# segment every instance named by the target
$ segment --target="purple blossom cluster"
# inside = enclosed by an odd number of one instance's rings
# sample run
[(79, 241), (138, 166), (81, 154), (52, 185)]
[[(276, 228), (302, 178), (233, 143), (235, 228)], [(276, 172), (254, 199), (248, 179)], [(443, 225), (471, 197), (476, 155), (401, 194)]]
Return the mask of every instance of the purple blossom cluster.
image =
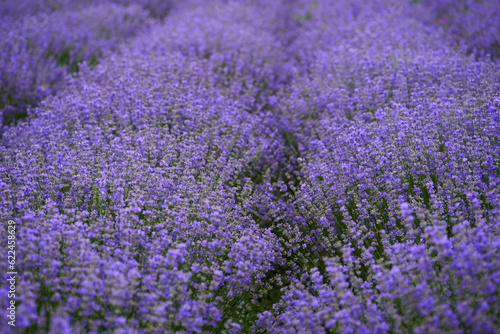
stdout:
[[(500, 65), (493, 50), (495, 34), (477, 25), (454, 28), (453, 22), (491, 12), (489, 1), (468, 1), (464, 8), (387, 0), (360, 1), (196, 1), (114, 1), (87, 4), (65, 1), (53, 8), (42, 28), (35, 8), (50, 4), (35, 1), (25, 10), (9, 1), (0, 7), (4, 35), (1, 73), (3, 110), (29, 111), (27, 119), (4, 127), (0, 147), (0, 221), (14, 220), (19, 227), (16, 237), (17, 292), (15, 329), (2, 320), (0, 332), (87, 333), (496, 333), (500, 327), (500, 86)], [(0, 295), (6, 297), (9, 287), (2, 281)], [(0, 229), (0, 238), (7, 241), (7, 229)], [(433, 15), (450, 23), (445, 28)], [(0, 270), (7, 272), (6, 261), (1, 261)], [(74, 63), (79, 72), (68, 75)], [(0, 297), (2, 310), (9, 301)]]

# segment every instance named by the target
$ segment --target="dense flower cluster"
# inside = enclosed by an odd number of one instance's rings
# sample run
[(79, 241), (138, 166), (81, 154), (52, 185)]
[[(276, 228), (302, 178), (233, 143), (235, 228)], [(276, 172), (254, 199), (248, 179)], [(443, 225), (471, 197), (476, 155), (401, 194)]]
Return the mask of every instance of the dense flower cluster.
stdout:
[[(0, 221), (14, 220), (19, 227), (16, 237), (17, 296), (16, 327), (28, 332), (69, 333), (234, 333), (245, 331), (276, 333), (495, 333), (500, 326), (500, 64), (495, 56), (497, 34), (478, 25), (473, 18), (486, 10), (498, 32), (493, 1), (464, 1), (461, 7), (386, 0), (360, 1), (199, 1), (167, 2), (161, 1), (57, 2), (7, 1), (0, 6), (2, 36), (0, 108), (8, 119), (8, 113), (27, 113), (30, 117), (2, 129), (0, 152)], [(0, 325), (1, 333), (14, 331), (4, 320)], [(1, 282), (0, 295), (6, 296), (9, 287)], [(457, 27), (463, 16), (472, 24)], [(0, 229), (0, 238), (6, 241), (7, 231)], [(1, 298), (0, 305), (5, 309), (9, 300)], [(7, 272), (5, 261), (1, 261), (0, 270)], [(43, 7), (49, 15), (36, 14)]]

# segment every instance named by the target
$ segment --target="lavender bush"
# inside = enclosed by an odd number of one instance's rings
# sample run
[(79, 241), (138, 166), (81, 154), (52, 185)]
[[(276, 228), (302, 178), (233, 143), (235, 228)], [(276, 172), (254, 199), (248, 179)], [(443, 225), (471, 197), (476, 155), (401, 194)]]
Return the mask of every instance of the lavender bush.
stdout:
[[(25, 10), (10, 1), (2, 5), (3, 48), (1, 73), (3, 110), (30, 110), (26, 120), (4, 128), (0, 150), (0, 219), (16, 221), (16, 327), (2, 320), (0, 332), (58, 333), (496, 333), (500, 327), (500, 157), (500, 67), (494, 51), (495, 35), (470, 24), (457, 29), (450, 23), (464, 15), (470, 20), (492, 6), (487, 2), (467, 2), (467, 10), (413, 2), (377, 1), (191, 1), (179, 2), (113, 1), (85, 6), (68, 0), (53, 8), (41, 30), (37, 6), (50, 6), (42, 1)], [(0, 295), (7, 296), (9, 285), (0, 283)], [(3, 296), (0, 303), (5, 311), (10, 300)], [(7, 229), (0, 229), (1, 240), (7, 240)], [(7, 272), (7, 262), (2, 260), (1, 271)], [(78, 71), (69, 76), (74, 63)]]

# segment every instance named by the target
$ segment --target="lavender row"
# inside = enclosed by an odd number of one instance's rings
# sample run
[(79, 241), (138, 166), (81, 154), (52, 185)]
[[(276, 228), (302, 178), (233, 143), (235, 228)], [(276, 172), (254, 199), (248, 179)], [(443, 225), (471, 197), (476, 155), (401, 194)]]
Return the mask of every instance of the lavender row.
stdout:
[(138, 6), (147, 11), (149, 15), (154, 18), (163, 18), (173, 9), (180, 4), (172, 1), (148, 0), (111, 0), (107, 1), (87, 0), (19, 0), (17, 1), (3, 1), (0, 5), (0, 17), (4, 19), (8, 17), (18, 19), (27, 16), (31, 16), (42, 13), (46, 15), (57, 12), (66, 11), (80, 11), (88, 7), (106, 3), (124, 6), (129, 6), (133, 5)]
[(489, 57), (498, 58), (500, 55), (500, 4), (494, 0), (468, 0), (452, 1), (448, 0), (432, 1), (423, 0), (425, 1), (415, 1), (414, 15), (419, 19), (426, 23), (443, 29), (454, 39), (457, 44), (465, 43), (466, 52), (473, 54), (478, 57)]
[(408, 18), (406, 10), (379, 3), (374, 5), (378, 10), (366, 9), (354, 2), (333, 4), (319, 2), (318, 17), (312, 10), (307, 36), (319, 40), (318, 47), (302, 52), (302, 58), (313, 65), (291, 85), (288, 101), (282, 105), (282, 111), (289, 114), (289, 121), (296, 144), (287, 162), (301, 174), (299, 185), (284, 178), (279, 183), (266, 183), (273, 191), (264, 194), (258, 212), (267, 219), (287, 252), (283, 268), (287, 278), (281, 281), (283, 295), (273, 308), (260, 314), (255, 330), (275, 333), (326, 332), (359, 333), (418, 332), (494, 333), (500, 324), (497, 315), (500, 296), (498, 285), (500, 272), (498, 227), (500, 223), (499, 160), (499, 69), (497, 63), (484, 59), (480, 61), (453, 48), (453, 42), (446, 39), (446, 34), (431, 34), (421, 22)]
[[(57, 96), (45, 100), (27, 122), (19, 124), (5, 133), (1, 154), (2, 184), (2, 217), (13, 217), (20, 226), (17, 266), (23, 275), (18, 285), (21, 318), (18, 327), (44, 332), (165, 332), (236, 331), (253, 318), (251, 306), (271, 288), (264, 277), (279, 258), (280, 246), (272, 232), (257, 225), (249, 208), (254, 206), (254, 186), (245, 178), (245, 166), (280, 153), (281, 137), (276, 133), (274, 116), (262, 105), (268, 97), (261, 86), (279, 72), (274, 64), (279, 57), (272, 47), (272, 37), (245, 18), (250, 5), (221, 5), (203, 9), (187, 9), (150, 32), (147, 39), (139, 38), (119, 55), (112, 56), (94, 68), (82, 67), (80, 77), (71, 79)], [(193, 26), (178, 26), (189, 17)]]
[(2, 18), (0, 26), (0, 35), (3, 41), (0, 58), (2, 65), (0, 70), (1, 90), (0, 110), (3, 117), (3, 124), (7, 125), (27, 115), (28, 108), (36, 106), (42, 99), (59, 91), (65, 84), (64, 78), (69, 73), (77, 72), (80, 61), (84, 61), (93, 66), (113, 51), (123, 42), (152, 25), (153, 21), (148, 17), (148, 13), (137, 5), (125, 6), (104, 3), (89, 6), (80, 10), (58, 11), (47, 14), (43, 12), (17, 18), (11, 16)]

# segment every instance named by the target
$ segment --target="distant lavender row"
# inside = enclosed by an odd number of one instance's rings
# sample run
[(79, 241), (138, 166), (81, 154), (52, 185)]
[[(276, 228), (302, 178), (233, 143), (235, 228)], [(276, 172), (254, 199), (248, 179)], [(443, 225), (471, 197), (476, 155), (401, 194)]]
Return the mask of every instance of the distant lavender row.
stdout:
[(33, 107), (44, 98), (60, 90), (64, 84), (65, 74), (78, 71), (78, 64), (84, 60), (93, 65), (119, 46), (125, 40), (142, 31), (152, 24), (147, 12), (137, 5), (125, 6), (108, 3), (87, 6), (81, 10), (45, 12), (38, 12), (18, 18), (12, 17), (3, 17), (0, 24), (0, 33), (3, 43), (0, 56), (0, 74), (1, 86), (0, 111), (3, 115), (3, 124), (8, 124), (25, 116), (29, 107)]
[(153, 17), (162, 18), (166, 16), (169, 11), (181, 2), (175, 3), (169, 0), (109, 0), (105, 1), (97, 0), (18, 0), (16, 1), (2, 1), (0, 4), (0, 17), (4, 19), (7, 17), (14, 18), (20, 18), (24, 16), (30, 16), (43, 13), (48, 15), (58, 11), (73, 11), (82, 10), (88, 7), (106, 3), (127, 6), (133, 5), (138, 6), (146, 10)]
[(500, 3), (495, 0), (441, 0), (437, 1), (433, 0), (423, 0), (421, 1), (415, 1), (417, 10), (417, 18), (429, 24), (442, 27), (454, 38), (456, 42), (465, 42), (468, 52), (483, 57), (489, 55), (496, 58), (500, 56)]
[[(119, 53), (107, 53), (95, 67), (83, 63), (78, 76), (70, 77), (29, 116), (28, 120), (6, 130), (0, 150), (0, 220), (14, 219), (18, 225), (18, 328), (34, 332), (196, 333), (253, 331), (263, 333), (494, 333), (500, 326), (500, 187), (500, 64), (493, 58), (469, 54), (470, 38), (458, 43), (427, 14), (434, 9), (396, 1), (188, 1), (138, 38), (121, 47)], [(139, 27), (149, 20), (145, 11), (135, 11)], [(89, 52), (106, 41), (97, 38), (81, 50)], [(104, 6), (117, 15), (134, 7)], [(122, 41), (124, 25), (113, 36)], [(6, 295), (7, 287), (0, 282), (0, 295)], [(60, 9), (54, 15), (77, 15)]]

